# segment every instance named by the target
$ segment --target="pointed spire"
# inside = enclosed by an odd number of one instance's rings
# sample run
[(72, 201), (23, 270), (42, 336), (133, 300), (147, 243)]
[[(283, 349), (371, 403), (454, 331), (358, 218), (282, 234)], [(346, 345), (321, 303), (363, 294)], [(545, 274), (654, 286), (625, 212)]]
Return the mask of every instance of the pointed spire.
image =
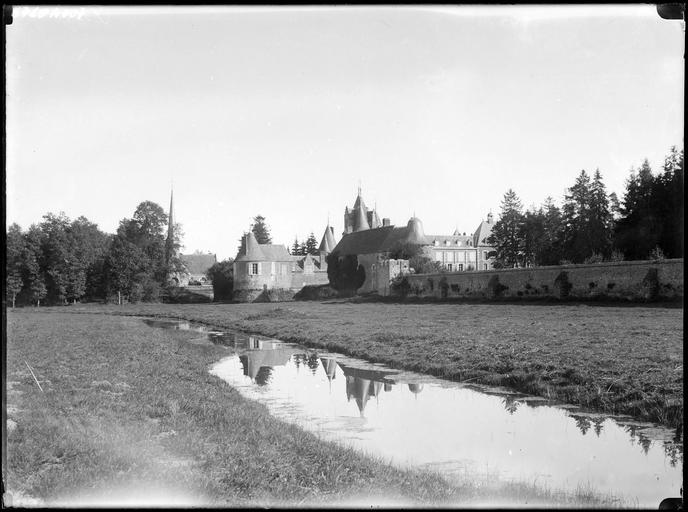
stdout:
[(173, 196), (173, 188), (171, 188), (170, 199), (169, 215), (168, 222), (168, 240), (173, 240), (174, 232), (174, 219)]
[(359, 231), (366, 230), (370, 229), (367, 219), (365, 208), (362, 201), (360, 207), (356, 209), (354, 221), (354, 231)]
[(331, 253), (334, 249), (336, 245), (336, 241), (335, 241), (332, 227), (329, 224), (329, 217), (328, 219), (328, 223), (324, 233), (318, 250), (320, 254), (326, 255)]

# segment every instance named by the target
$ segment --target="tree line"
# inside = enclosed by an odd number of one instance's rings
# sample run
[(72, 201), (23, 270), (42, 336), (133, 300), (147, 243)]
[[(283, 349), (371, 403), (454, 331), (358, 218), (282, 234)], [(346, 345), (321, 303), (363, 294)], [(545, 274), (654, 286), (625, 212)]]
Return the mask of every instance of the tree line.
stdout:
[(129, 301), (154, 301), (159, 299), (169, 276), (186, 269), (178, 255), (182, 234), (180, 224), (172, 227), (172, 237), (168, 239), (168, 215), (157, 203), (145, 201), (138, 205), (132, 217), (121, 220), (116, 234), (107, 234), (83, 216), (71, 221), (62, 211), (57, 215), (50, 213), (43, 216), (43, 221), (32, 225), (25, 231), (16, 223), (8, 227), (6, 245), (6, 297), (13, 304), (62, 304), (84, 300)]
[(619, 201), (615, 193), (607, 193), (599, 168), (591, 177), (584, 169), (580, 172), (572, 186), (566, 192), (560, 209), (549, 196), (541, 207), (524, 210), (520, 200), (512, 188), (506, 192), (501, 203), (500, 217), (486, 241), (494, 247), (495, 267), (502, 268), (610, 261), (683, 257), (683, 152), (673, 146), (665, 158), (662, 171), (654, 175), (646, 158), (638, 170), (631, 167), (623, 199)]

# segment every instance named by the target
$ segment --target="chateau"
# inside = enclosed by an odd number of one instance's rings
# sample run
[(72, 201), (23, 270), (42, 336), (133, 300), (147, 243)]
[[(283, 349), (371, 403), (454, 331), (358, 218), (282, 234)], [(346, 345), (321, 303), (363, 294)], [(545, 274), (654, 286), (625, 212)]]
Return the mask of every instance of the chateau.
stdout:
[[(456, 231), (450, 235), (426, 235), (421, 220), (414, 215), (403, 228), (392, 225), (389, 218), (380, 219), (376, 209), (369, 210), (366, 206), (359, 187), (353, 208), (345, 207), (343, 236), (339, 243), (335, 240), (333, 227), (327, 224), (316, 255), (291, 255), (283, 244), (259, 244), (251, 229), (244, 236), (243, 243), (234, 261), (234, 299), (244, 302), (281, 300), (290, 298), (305, 286), (328, 284), (327, 267), (327, 256), (335, 252), (341, 260), (347, 256), (355, 256), (365, 272), (365, 281), (357, 292), (363, 293), (387, 291), (391, 280), (399, 274), (414, 273), (407, 260), (389, 259), (390, 253), (404, 245), (418, 245), (424, 254), (439, 264), (448, 272), (458, 272), (493, 269), (492, 247), (486, 242), (495, 224), (491, 212), (472, 234)], [(184, 272), (172, 272), (168, 279), (172, 283), (183, 287), (191, 283), (206, 283), (205, 271), (217, 261), (215, 254), (179, 255), (186, 268)], [(167, 246), (168, 262), (174, 253), (173, 234), (174, 219), (173, 198), (171, 194)]]

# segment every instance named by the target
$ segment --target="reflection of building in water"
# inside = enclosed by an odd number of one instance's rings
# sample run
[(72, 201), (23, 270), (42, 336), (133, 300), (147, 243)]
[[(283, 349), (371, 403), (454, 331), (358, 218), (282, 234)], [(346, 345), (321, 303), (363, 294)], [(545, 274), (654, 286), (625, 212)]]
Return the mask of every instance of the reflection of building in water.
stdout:
[(339, 365), (346, 378), (346, 384), (347, 400), (354, 398), (358, 407), (361, 417), (364, 417), (364, 411), (367, 403), (370, 397), (378, 397), (383, 388), (383, 383), (386, 390), (386, 383), (382, 380), (388, 375), (396, 373), (392, 371), (388, 372), (384, 371), (370, 370), (348, 367), (340, 363)]
[(271, 374), (271, 370), (266, 370), (259, 374), (262, 368), (269, 368), (286, 365), (292, 355), (298, 352), (296, 349), (285, 345), (277, 340), (260, 340), (255, 337), (249, 337), (249, 346), (254, 347), (244, 352), (239, 358), (243, 368), (244, 375), (248, 376), (259, 384), (263, 385), (268, 382)]
[(409, 390), (413, 393), (417, 395), (419, 393), (423, 390), (423, 384), (421, 383), (409, 383), (408, 386)]
[(336, 372), (337, 364), (334, 358), (326, 357), (321, 357), (320, 360), (321, 363), (328, 379), (330, 392), (332, 387), (332, 380), (336, 378)]

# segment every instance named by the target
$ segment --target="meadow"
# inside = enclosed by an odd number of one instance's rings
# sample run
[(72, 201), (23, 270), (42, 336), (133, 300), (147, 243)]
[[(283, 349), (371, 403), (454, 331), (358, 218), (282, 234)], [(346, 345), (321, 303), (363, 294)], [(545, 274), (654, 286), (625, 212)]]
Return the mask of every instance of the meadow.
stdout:
[[(7, 414), (6, 489), (16, 505), (91, 506), (95, 505), (264, 506), (308, 506), (385, 504), (410, 506), (504, 504), (542, 504), (560, 506), (610, 506), (620, 504), (613, 497), (597, 495), (591, 488), (565, 493), (526, 482), (502, 482), (483, 475), (468, 475), (461, 481), (448, 481), (433, 472), (397, 468), (384, 461), (323, 440), (294, 426), (272, 418), (264, 406), (247, 400), (223, 381), (208, 374), (208, 366), (224, 355), (227, 348), (194, 341), (194, 332), (151, 329), (135, 318), (110, 315), (111, 307), (78, 306), (7, 311)], [(210, 322), (269, 330), (265, 318), (288, 326), (292, 321), (304, 326), (308, 309), (301, 306), (180, 306), (148, 305), (122, 307), (115, 311), (133, 314), (192, 317)], [(331, 311), (330, 305), (321, 305), (313, 311)], [(351, 314), (350, 305), (339, 305)]]
[(459, 381), (502, 386), (607, 413), (628, 414), (640, 419), (680, 428), (683, 418), (683, 308), (646, 305), (546, 304), (509, 303), (495, 304), (431, 304), (358, 303), (351, 301), (309, 302), (264, 304), (210, 304), (188, 305), (160, 304), (73, 306), (68, 311), (79, 311), (179, 318), (273, 337), (338, 352), (399, 368)]

